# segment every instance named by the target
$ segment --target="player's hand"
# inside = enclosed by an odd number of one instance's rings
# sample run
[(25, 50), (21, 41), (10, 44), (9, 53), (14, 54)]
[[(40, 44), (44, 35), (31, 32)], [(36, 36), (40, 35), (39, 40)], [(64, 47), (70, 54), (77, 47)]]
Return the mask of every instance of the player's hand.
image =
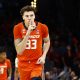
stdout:
[(11, 76), (10, 77), (9, 75), (8, 80), (11, 80)]
[(45, 64), (45, 58), (46, 57), (42, 56), (37, 60), (37, 63), (35, 64)]
[(28, 30), (31, 31), (33, 31), (36, 27), (36, 26), (35, 22), (31, 21), (30, 20)]

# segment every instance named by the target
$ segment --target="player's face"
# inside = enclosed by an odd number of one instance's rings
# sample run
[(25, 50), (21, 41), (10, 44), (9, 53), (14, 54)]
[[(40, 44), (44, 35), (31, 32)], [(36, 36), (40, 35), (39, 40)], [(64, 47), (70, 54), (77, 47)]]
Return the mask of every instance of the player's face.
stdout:
[(5, 61), (6, 57), (6, 52), (2, 52), (0, 55), (0, 62), (1, 62)]
[(27, 11), (29, 12), (25, 11), (22, 17), (23, 17), (24, 23), (25, 21), (28, 25), (30, 22), (33, 22), (35, 18), (35, 13), (32, 11)]

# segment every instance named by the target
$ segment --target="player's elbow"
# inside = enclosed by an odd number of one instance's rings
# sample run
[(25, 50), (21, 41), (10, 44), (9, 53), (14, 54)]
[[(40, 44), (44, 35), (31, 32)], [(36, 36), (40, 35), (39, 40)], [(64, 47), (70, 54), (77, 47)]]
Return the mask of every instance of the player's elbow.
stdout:
[(50, 45), (50, 40), (49, 40), (46, 42), (49, 47)]
[(23, 51), (24, 50), (20, 49), (17, 45), (16, 50), (18, 55), (21, 55)]
[(48, 42), (48, 46), (50, 47), (50, 39)]

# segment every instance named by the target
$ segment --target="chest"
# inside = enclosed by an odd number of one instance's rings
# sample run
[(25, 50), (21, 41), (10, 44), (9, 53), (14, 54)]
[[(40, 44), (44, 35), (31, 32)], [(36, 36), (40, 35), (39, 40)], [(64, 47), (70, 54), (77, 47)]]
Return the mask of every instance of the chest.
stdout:
[[(40, 28), (38, 28), (34, 30), (30, 33), (29, 39), (39, 39), (43, 36), (42, 35)], [(27, 32), (27, 31), (24, 27), (21, 31), (21, 35), (23, 39), (24, 38)]]

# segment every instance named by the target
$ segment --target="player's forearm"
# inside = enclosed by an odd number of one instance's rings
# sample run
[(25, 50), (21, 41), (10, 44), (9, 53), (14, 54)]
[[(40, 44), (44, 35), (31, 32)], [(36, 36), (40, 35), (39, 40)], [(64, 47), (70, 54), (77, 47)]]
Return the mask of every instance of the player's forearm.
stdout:
[(8, 76), (8, 80), (11, 80), (11, 76), (12, 70), (11, 68), (9, 69), (8, 70), (8, 74), (9, 72)]
[(17, 44), (16, 48), (17, 54), (23, 54), (21, 53), (25, 50), (27, 41), (28, 41), (30, 35), (30, 31), (29, 30), (26, 34), (26, 35), (22, 41), (18, 44)]
[(14, 80), (18, 80), (19, 75), (18, 70), (19, 69), (15, 67), (14, 78)]
[(24, 38), (16, 47), (17, 54), (23, 54), (21, 53), (25, 50), (26, 46), (26, 43), (28, 39), (28, 35), (27, 37), (25, 36)]
[(46, 43), (44, 43), (43, 48), (43, 55), (42, 56), (46, 58), (46, 56), (50, 46), (50, 40)]

